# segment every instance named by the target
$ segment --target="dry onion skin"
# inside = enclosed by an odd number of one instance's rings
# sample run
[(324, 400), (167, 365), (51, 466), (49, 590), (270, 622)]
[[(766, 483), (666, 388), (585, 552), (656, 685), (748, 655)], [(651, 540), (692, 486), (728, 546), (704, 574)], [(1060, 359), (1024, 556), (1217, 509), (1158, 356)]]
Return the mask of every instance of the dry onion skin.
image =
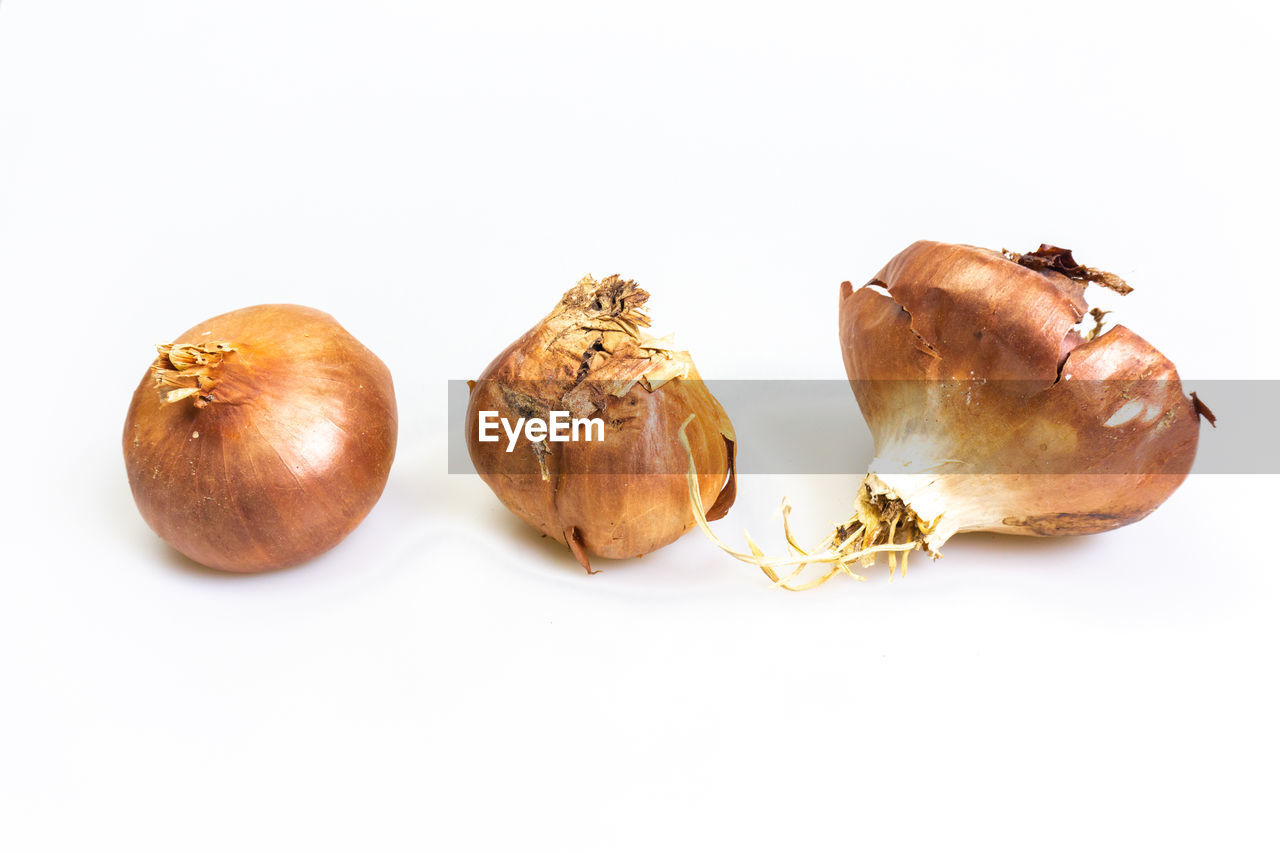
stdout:
[[(698, 466), (691, 487), (707, 507), (703, 522), (724, 516), (736, 496), (734, 431), (726, 413), (702, 381), (688, 352), (676, 350), (670, 340), (648, 336), (647, 292), (615, 275), (597, 281), (589, 275), (570, 288), (547, 316), (498, 355), (471, 386), (466, 422), (466, 443), (477, 472), (509, 510), (548, 537), (566, 545), (586, 571), (593, 572), (589, 557), (622, 558), (642, 556), (674, 541), (695, 526), (684, 469), (687, 452)], [(552, 442), (520, 436), (510, 453), (506, 438), (497, 442), (479, 441), (480, 412), (493, 412), (515, 424), (519, 418), (547, 418), (552, 411), (565, 411), (577, 418), (601, 418), (605, 423), (603, 441)]]
[(325, 312), (296, 305), (259, 305), (213, 317), (163, 345), (133, 396), (124, 427), (123, 448), (130, 485), (141, 516), (164, 541), (199, 564), (231, 572), (260, 572), (302, 563), (334, 547), (362, 521), (382, 494), (394, 457), (397, 433), (397, 411), (391, 375), (383, 363)]
[[(716, 540), (730, 554), (761, 567), (775, 583), (789, 589), (811, 588), (841, 573), (862, 579), (852, 568), (872, 565), (879, 554), (886, 554), (891, 576), (917, 548), (937, 559), (942, 545), (957, 532), (982, 531), (1033, 536), (1093, 534), (1136, 522), (1154, 510), (1183, 482), (1195, 457), (1201, 416), (1213, 422), (1212, 413), (1193, 395), (1185, 396), (1175, 366), (1149, 343), (1121, 324), (1102, 331), (1104, 311), (1088, 308), (1083, 292), (1092, 283), (1126, 294), (1132, 289), (1115, 275), (1079, 265), (1068, 250), (1046, 245), (1026, 254), (923, 241), (909, 246), (862, 288), (841, 284), (838, 325), (846, 371), (875, 443), (876, 455), (859, 489), (854, 515), (814, 548), (801, 548), (791, 533), (787, 503), (782, 512), (790, 553), (781, 559), (768, 559), (748, 537), (750, 553), (736, 552)], [(823, 572), (801, 576), (807, 566), (821, 566)]]

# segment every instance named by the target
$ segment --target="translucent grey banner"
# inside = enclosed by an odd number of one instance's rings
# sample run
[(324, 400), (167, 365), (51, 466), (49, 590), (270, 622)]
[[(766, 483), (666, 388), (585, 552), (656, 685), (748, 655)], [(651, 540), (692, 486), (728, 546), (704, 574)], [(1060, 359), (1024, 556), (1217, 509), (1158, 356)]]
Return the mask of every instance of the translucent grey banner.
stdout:
[[(1072, 380), (1054, 383), (1005, 380), (932, 382), (859, 382), (858, 393), (876, 413), (883, 446), (898, 461), (913, 455), (923, 462), (940, 446), (957, 458), (933, 459), (947, 473), (1004, 474), (1170, 474), (1186, 470), (1187, 442), (1198, 442), (1191, 474), (1280, 474), (1280, 451), (1275, 438), (1280, 417), (1280, 381), (1254, 380), (1163, 381)], [(686, 410), (682, 398), (713, 394), (732, 422), (739, 474), (862, 475), (876, 455), (876, 446), (850, 382), (837, 380), (675, 380), (686, 388), (677, 396), (669, 386), (651, 391), (641, 385), (586, 387), (565, 382), (470, 385), (462, 380), (448, 382), (448, 473), (475, 474), (479, 463), (486, 474), (529, 472), (511, 459), (536, 453), (556, 457), (559, 471), (598, 474), (685, 474), (689, 458), (671, 450)], [(588, 449), (587, 429), (579, 432), (576, 441), (532, 440), (518, 426), (519, 417), (549, 419), (555, 409), (603, 421)], [(474, 414), (470, 427), (476, 462), (468, 448), (467, 409), (474, 393), (483, 397), (489, 443), (475, 444), (481, 426)], [(1196, 409), (1213, 412), (1215, 428)], [(1008, 450), (988, 453), (991, 442)], [(1193, 391), (1203, 407), (1186, 397)], [(567, 418), (560, 432), (570, 434)]]

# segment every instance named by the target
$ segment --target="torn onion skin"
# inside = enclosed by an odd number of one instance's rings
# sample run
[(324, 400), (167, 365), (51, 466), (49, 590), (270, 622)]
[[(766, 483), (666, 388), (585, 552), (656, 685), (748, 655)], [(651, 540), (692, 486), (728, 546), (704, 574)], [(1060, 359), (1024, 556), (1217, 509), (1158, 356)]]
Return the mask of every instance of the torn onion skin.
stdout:
[[(1212, 422), (1212, 414), (1197, 398), (1184, 396), (1175, 366), (1151, 345), (1122, 325), (1101, 333), (1104, 312), (1089, 309), (1083, 293), (1091, 282), (1126, 294), (1131, 289), (1117, 276), (1077, 264), (1069, 251), (1046, 245), (1026, 255), (934, 242), (917, 242), (891, 260), (867, 285), (857, 289), (844, 281), (839, 297), (839, 332), (846, 372), (875, 443), (876, 455), (858, 491), (854, 514), (814, 548), (802, 547), (790, 530), (790, 505), (783, 501), (782, 516), (789, 554), (770, 558), (747, 536), (748, 552), (735, 551), (719, 539), (699, 515), (700, 527), (721, 549), (740, 560), (760, 567), (775, 585), (794, 590), (813, 588), (842, 573), (863, 580), (853, 569), (886, 556), (891, 576), (915, 549), (939, 557), (941, 545), (958, 532), (981, 531), (1033, 536), (1079, 535), (1110, 530), (1141, 519), (1158, 507), (1185, 479), (1195, 456), (1201, 415)], [(825, 568), (816, 577), (805, 570), (813, 565)], [(690, 460), (690, 484), (697, 469)]]
[[(678, 437), (682, 423), (693, 414), (697, 425), (687, 431), (698, 467), (697, 487), (713, 519), (726, 514), (736, 494), (734, 433), (728, 416), (700, 378), (689, 354), (645, 334), (647, 292), (616, 275), (597, 281), (588, 275), (567, 291), (553, 311), (498, 355), (472, 385), (465, 426), (467, 445), (478, 474), (509, 510), (545, 535), (567, 546), (584, 569), (593, 573), (590, 557), (623, 558), (642, 556), (676, 540), (696, 524), (683, 471), (687, 454)], [(523, 433), (510, 453), (506, 434), (497, 442), (479, 442), (479, 412), (491, 410), (514, 425), (520, 417), (545, 419), (556, 410), (605, 421), (603, 441), (531, 442)]]
[(1158, 507), (1185, 480), (1198, 447), (1199, 415), (1192, 399), (1183, 394), (1175, 366), (1143, 338), (1119, 324), (1100, 334), (1101, 312), (1092, 312), (1097, 324), (1086, 333), (1079, 327), (1086, 317), (1085, 286), (1095, 282), (1124, 293), (1130, 289), (1115, 276), (1076, 265), (1067, 251), (1048, 246), (1028, 255), (923, 241), (898, 254), (868, 285), (855, 289), (846, 281), (840, 289), (839, 328), (846, 372), (875, 441), (876, 455), (861, 489), (856, 520), (865, 530), (863, 545), (885, 540), (884, 513), (900, 515), (894, 542), (914, 542), (936, 558), (942, 544), (955, 533), (973, 531), (1040, 536), (1089, 534), (1113, 529), (1141, 519)]
[(133, 494), (142, 517), (164, 541), (199, 564), (230, 572), (260, 572), (300, 564), (334, 547), (364, 519), (383, 491), (394, 457), (397, 434), (397, 411), (391, 375), (383, 363), (325, 312), (297, 305), (258, 305), (218, 316), (197, 325), (163, 346), (133, 395), (123, 434), (124, 457)]

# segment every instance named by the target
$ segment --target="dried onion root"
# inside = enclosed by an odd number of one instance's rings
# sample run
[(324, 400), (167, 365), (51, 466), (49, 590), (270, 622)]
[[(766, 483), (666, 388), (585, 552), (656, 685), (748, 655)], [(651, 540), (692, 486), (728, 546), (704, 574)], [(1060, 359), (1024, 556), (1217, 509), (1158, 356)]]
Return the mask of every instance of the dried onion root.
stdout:
[[(842, 525), (809, 552), (799, 544), (790, 526), (791, 504), (785, 499), (779, 508), (790, 553), (786, 558), (768, 558), (748, 533), (743, 533), (751, 553), (736, 551), (720, 539), (710, 527), (697, 486), (699, 473), (691, 452), (686, 476), (690, 500), (698, 526), (722, 551), (739, 560), (759, 567), (775, 585), (793, 591), (807, 590), (820, 585), (841, 572), (861, 582), (865, 577), (852, 571), (849, 564), (861, 561), (870, 566), (877, 554), (887, 553), (892, 565), (896, 566), (897, 555), (901, 554), (904, 574), (907, 553), (919, 546), (914, 542), (897, 543), (892, 536), (877, 544), (858, 545), (866, 540), (863, 526), (850, 527)], [(827, 573), (813, 580), (797, 583), (806, 566), (823, 564), (833, 566)], [(685, 430), (695, 416), (691, 414), (680, 428), (680, 442), (688, 448)], [(785, 567), (793, 567), (791, 572), (780, 576), (776, 570)]]

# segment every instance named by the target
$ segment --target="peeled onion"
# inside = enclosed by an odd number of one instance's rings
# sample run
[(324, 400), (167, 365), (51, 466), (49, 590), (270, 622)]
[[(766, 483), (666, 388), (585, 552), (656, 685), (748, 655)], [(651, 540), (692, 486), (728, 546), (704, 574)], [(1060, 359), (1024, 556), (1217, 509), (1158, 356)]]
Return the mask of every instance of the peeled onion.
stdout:
[(163, 345), (134, 394), (125, 423), (123, 446), (130, 486), (142, 517), (163, 540), (199, 564), (231, 572), (258, 572), (297, 564), (327, 551), (348, 535), (370, 511), (383, 491), (394, 456), (397, 432), (397, 412), (391, 376), (384, 364), (326, 313), (296, 305), (259, 305), (213, 317)]
[[(769, 560), (753, 544), (751, 554), (730, 553), (764, 568), (773, 580), (789, 588), (810, 587), (886, 553), (892, 573), (910, 550), (921, 549), (935, 558), (951, 535), (972, 530), (1044, 537), (1096, 533), (1138, 521), (1159, 506), (1184, 480), (1196, 455), (1199, 416), (1213, 417), (1198, 399), (1184, 395), (1175, 366), (1149, 343), (1122, 325), (1102, 332), (1103, 312), (1087, 308), (1085, 287), (1092, 282), (1125, 293), (1131, 289), (1116, 276), (1076, 264), (1069, 251), (1046, 245), (1027, 255), (930, 242), (917, 242), (898, 255), (866, 285), (856, 290), (846, 281), (840, 290), (839, 327), (846, 371), (875, 443), (876, 455), (859, 489), (854, 515), (815, 549), (800, 549), (787, 529), (792, 556)], [(814, 581), (798, 582), (798, 572), (811, 563), (832, 567)], [(782, 578), (774, 568), (798, 567)]]
[[(722, 517), (735, 500), (735, 438), (727, 415), (699, 377), (689, 354), (643, 332), (650, 323), (644, 307), (650, 295), (633, 282), (613, 275), (598, 282), (588, 275), (567, 291), (551, 313), (498, 355), (472, 386), (466, 418), (466, 442), (476, 470), (506, 507), (542, 533), (566, 545), (584, 568), (591, 572), (590, 554), (613, 559), (644, 555), (673, 541), (695, 526), (684, 475), (686, 453), (681, 444), (680, 427), (693, 415), (696, 423), (685, 435), (699, 470), (692, 487), (710, 507), (709, 518)], [(554, 442), (521, 435), (508, 453), (509, 441), (479, 441), (480, 413), (492, 412), (514, 424), (522, 417), (547, 419), (554, 410), (604, 420), (603, 441)]]

